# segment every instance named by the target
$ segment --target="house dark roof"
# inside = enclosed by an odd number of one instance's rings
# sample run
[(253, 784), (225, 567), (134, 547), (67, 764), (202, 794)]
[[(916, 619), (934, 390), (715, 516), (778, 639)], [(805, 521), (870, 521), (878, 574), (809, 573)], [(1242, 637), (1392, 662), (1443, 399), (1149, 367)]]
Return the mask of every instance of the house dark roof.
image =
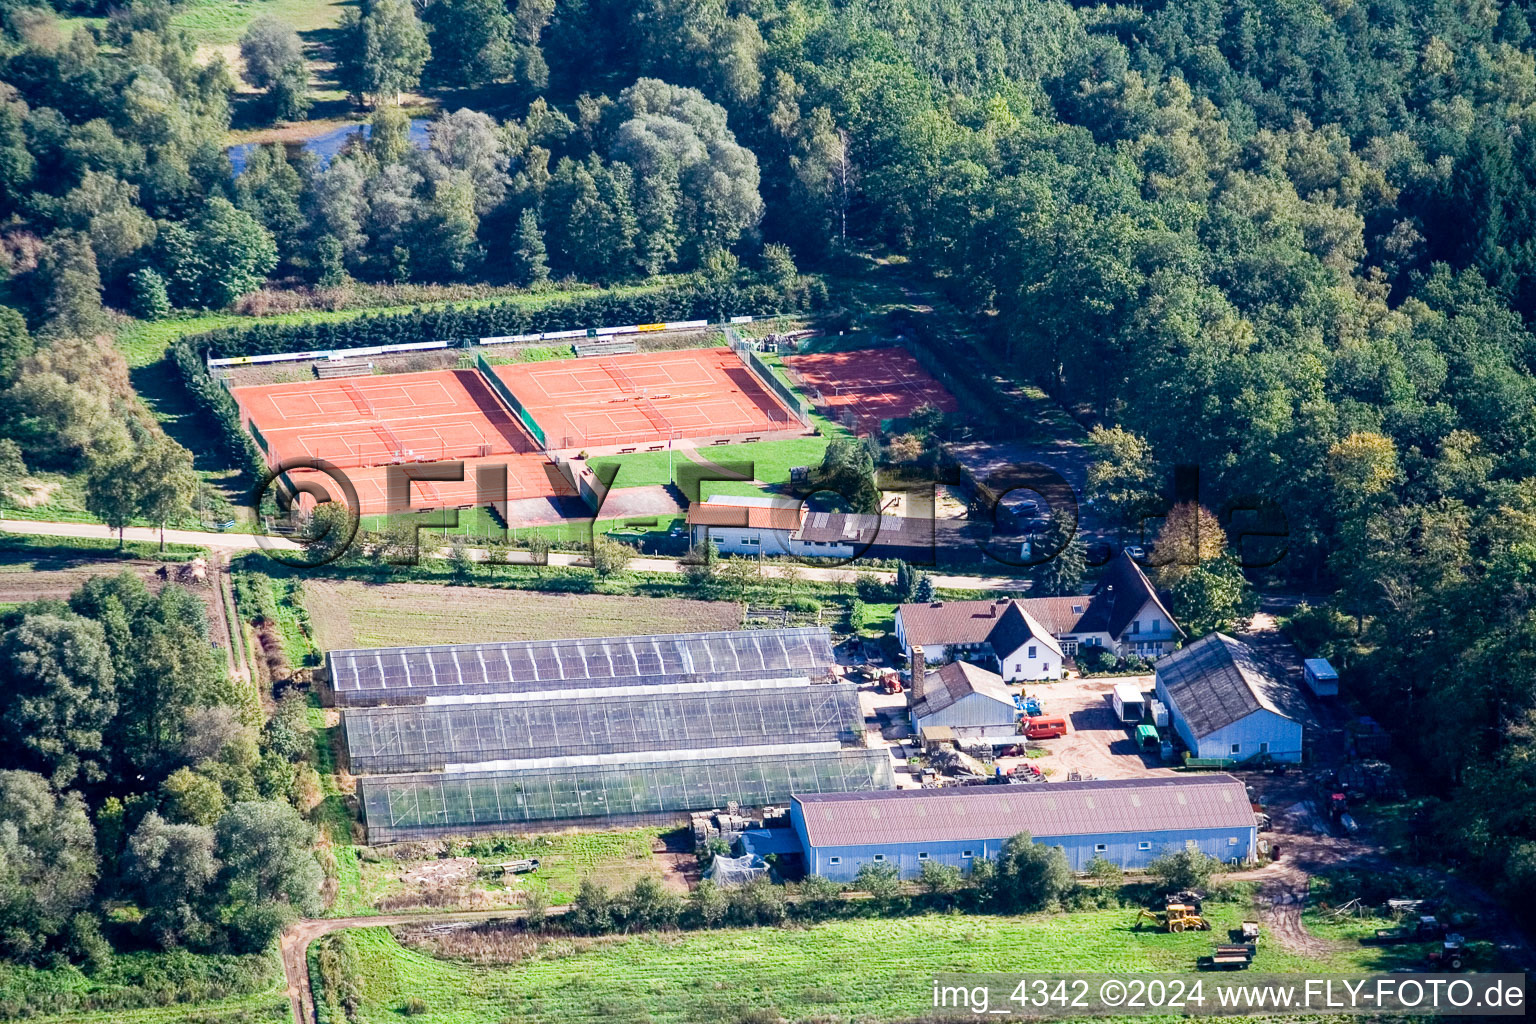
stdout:
[(1088, 628), (1080, 626), (1091, 606), (1091, 598), (1087, 595), (1029, 598), (1020, 601), (1030, 613), (1053, 636), (1069, 636), (1079, 632), (1088, 632)]
[(1137, 564), (1123, 552), (1112, 561), (1089, 596), (1048, 597), (900, 605), (900, 611), (907, 645), (977, 644), (991, 641), (999, 656), (1017, 648), (1017, 644), (1003, 648), (991, 635), (1009, 606), (1017, 606), (1053, 637), (1103, 631), (1117, 640), (1146, 603), (1152, 601), (1178, 636), (1185, 635), (1159, 598), (1153, 586)]
[(1153, 602), (1178, 635), (1183, 636), (1184, 632), (1169, 613), (1141, 568), (1129, 555), (1122, 551), (1107, 567), (1090, 596), (1090, 609), (1085, 618), (1092, 620), (1092, 624), (1084, 624), (1078, 627), (1084, 631), (1102, 630), (1117, 638), (1121, 635), (1134, 617), (1148, 601)]
[(1025, 609), (1025, 602), (1013, 601), (1000, 614), (997, 623), (988, 638), (993, 650), (1000, 658), (1005, 657), (1033, 640), (1051, 650), (1060, 658), (1062, 652), (1058, 643), (1046, 628)]
[(886, 546), (933, 546), (936, 520), (910, 517), (830, 512), (809, 512), (793, 535), (795, 539), (807, 542), (815, 542)]
[(977, 600), (902, 604), (899, 609), (908, 646), (967, 644), (978, 644), (986, 641), (1008, 601)]
[(1260, 710), (1266, 710), (1285, 718), (1295, 720), (1296, 691), (1294, 686), (1277, 679), (1247, 644), (1221, 633), (1214, 633), (1158, 660), (1155, 674), (1173, 703), (1175, 712), (1186, 721), (1197, 739), (1206, 737)]
[(942, 710), (973, 693), (991, 698), (1013, 707), (1012, 695), (1000, 676), (967, 662), (955, 661), (926, 674), (923, 683), (923, 698), (913, 706), (914, 717), (924, 717)]
[(1023, 831), (1041, 837), (1254, 827), (1254, 815), (1243, 783), (1229, 775), (1055, 783), (1031, 786), (987, 786), (842, 794), (796, 795), (792, 799), (799, 802), (811, 846), (831, 847), (1006, 839)]

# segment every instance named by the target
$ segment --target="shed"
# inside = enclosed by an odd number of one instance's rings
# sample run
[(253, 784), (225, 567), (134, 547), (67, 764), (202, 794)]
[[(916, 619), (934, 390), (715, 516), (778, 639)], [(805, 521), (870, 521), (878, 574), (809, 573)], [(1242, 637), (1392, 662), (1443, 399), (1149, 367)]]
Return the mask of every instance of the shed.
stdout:
[(1019, 714), (1011, 693), (999, 675), (967, 662), (956, 661), (946, 665), (936, 671), (925, 672), (921, 680), (914, 677), (912, 715), (913, 727), (927, 736), (938, 726), (1012, 726)]
[(1228, 863), (1249, 861), (1256, 846), (1256, 820), (1243, 784), (1229, 775), (1070, 782), (1025, 786), (985, 786), (843, 794), (805, 794), (791, 798), (790, 819), (806, 850), (805, 870), (838, 881), (851, 881), (864, 863), (895, 864), (903, 878), (917, 877), (926, 862), (949, 864), (967, 872), (978, 859), (994, 859), (1011, 838), (1026, 831), (1038, 842), (1061, 847), (1073, 868), (1080, 871), (1096, 856), (1126, 868), (1143, 868), (1158, 856), (1192, 842), (1201, 850)]
[(1295, 763), (1302, 759), (1303, 740), (1299, 688), (1279, 678), (1247, 644), (1221, 633), (1214, 633), (1158, 661), (1156, 669), (1156, 695), (1169, 709), (1171, 724), (1194, 757), (1242, 762), (1262, 755), (1276, 761)]
[(1304, 678), (1308, 687), (1316, 697), (1334, 697), (1338, 695), (1339, 678), (1337, 672), (1325, 658), (1313, 658), (1304, 660)]

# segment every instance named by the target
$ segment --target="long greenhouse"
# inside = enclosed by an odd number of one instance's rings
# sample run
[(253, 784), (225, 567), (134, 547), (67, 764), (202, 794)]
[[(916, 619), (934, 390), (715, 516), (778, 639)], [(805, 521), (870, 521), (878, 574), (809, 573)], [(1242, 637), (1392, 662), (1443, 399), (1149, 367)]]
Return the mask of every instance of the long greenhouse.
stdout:
[(455, 834), (489, 833), (511, 829), (606, 822), (661, 820), (691, 811), (725, 807), (731, 803), (750, 808), (786, 801), (791, 794), (861, 792), (894, 788), (892, 761), (885, 750), (856, 748), (819, 753), (725, 757), (655, 764), (600, 764), (513, 771), (362, 777), (357, 782), (369, 843), (415, 841)]
[(487, 695), (558, 692), (568, 696), (597, 696), (630, 686), (670, 685), (700, 688), (711, 682), (807, 678), (825, 675), (835, 660), (826, 628), (802, 628), (645, 636), (343, 650), (328, 652), (326, 680), (333, 703), (343, 706), (420, 703)]
[(750, 686), (716, 692), (672, 692), (670, 688), (595, 698), (417, 705), (346, 709), (343, 722), (351, 773), (357, 775), (439, 771), (451, 767), (469, 768), (493, 762), (495, 768), (534, 767), (540, 760), (576, 758), (586, 760), (650, 751), (734, 751), (790, 745), (833, 750), (858, 740), (863, 728), (855, 684), (804, 685), (786, 687)]

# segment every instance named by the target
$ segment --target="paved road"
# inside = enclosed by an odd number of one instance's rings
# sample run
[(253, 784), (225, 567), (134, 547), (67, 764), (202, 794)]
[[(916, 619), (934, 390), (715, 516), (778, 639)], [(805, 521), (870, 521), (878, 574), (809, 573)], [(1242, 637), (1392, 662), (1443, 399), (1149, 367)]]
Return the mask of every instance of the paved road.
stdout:
[[(233, 533), (210, 533), (182, 530), (166, 530), (164, 539), (169, 543), (196, 545), (215, 550), (247, 551), (260, 549), (293, 551), (302, 550), (299, 544), (283, 539)], [(103, 525), (36, 521), (0, 520), (0, 531), (25, 535), (109, 539), (116, 539), (116, 532)], [(895, 577), (893, 572), (858, 568), (823, 568), (764, 562), (764, 576), (794, 571), (802, 580), (835, 583), (853, 583), (860, 574), (867, 573), (887, 581)], [(1028, 590), (1027, 580), (1009, 576), (964, 576), (933, 575), (934, 584), (942, 589), (1017, 591)], [(681, 567), (675, 559), (638, 556), (630, 560), (629, 567), (638, 572), (681, 573)], [(549, 564), (561, 566), (581, 566), (590, 564), (586, 556), (567, 552), (550, 552)], [(159, 544), (160, 532), (152, 528), (129, 528), (124, 531), (124, 539)], [(470, 557), (484, 560), (484, 550), (471, 550)]]

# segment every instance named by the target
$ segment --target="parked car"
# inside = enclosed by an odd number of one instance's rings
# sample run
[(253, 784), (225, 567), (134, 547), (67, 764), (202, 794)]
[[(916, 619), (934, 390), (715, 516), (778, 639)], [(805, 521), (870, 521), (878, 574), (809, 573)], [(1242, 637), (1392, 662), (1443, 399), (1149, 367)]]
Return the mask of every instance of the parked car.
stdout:
[(1027, 718), (1023, 721), (1023, 733), (1027, 739), (1045, 739), (1054, 738), (1066, 735), (1068, 729), (1064, 718), (1043, 716)]

